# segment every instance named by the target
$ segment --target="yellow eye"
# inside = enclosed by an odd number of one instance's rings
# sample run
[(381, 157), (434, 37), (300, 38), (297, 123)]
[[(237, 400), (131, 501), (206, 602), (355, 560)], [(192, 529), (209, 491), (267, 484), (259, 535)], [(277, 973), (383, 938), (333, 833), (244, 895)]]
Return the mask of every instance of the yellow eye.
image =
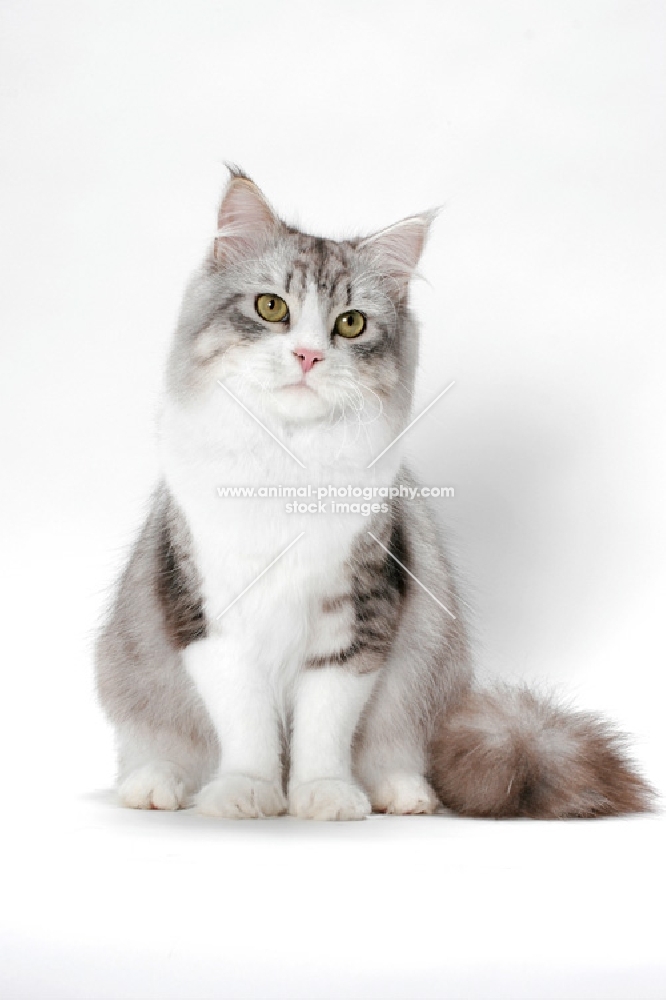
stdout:
[(335, 322), (335, 332), (343, 337), (351, 339), (359, 336), (365, 328), (366, 324), (366, 318), (359, 310), (350, 310), (339, 315)]
[(260, 317), (269, 322), (279, 322), (285, 319), (288, 313), (288, 306), (284, 299), (276, 295), (270, 294), (261, 294), (256, 298), (255, 305), (256, 310)]

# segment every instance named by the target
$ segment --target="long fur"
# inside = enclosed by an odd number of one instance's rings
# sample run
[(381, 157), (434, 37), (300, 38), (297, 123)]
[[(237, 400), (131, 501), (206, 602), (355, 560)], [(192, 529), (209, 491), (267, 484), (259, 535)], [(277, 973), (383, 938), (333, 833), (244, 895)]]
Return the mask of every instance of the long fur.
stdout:
[(540, 697), (525, 687), (498, 686), (492, 690), (472, 690), (442, 721), (431, 752), (431, 782), (443, 804), (458, 813), (471, 816), (559, 819), (570, 817), (591, 817), (643, 812), (654, 808), (654, 792), (638, 772), (626, 752), (627, 739), (606, 720), (594, 713), (566, 710), (551, 697)]
[[(276, 217), (259, 188), (234, 169), (220, 208), (213, 244), (186, 291), (168, 365), (160, 419), (161, 480), (96, 647), (99, 698), (117, 733), (119, 799), (132, 808), (180, 809), (193, 799), (206, 814), (233, 818), (291, 814), (307, 819), (361, 819), (371, 812), (432, 813), (440, 802), (463, 815), (557, 818), (639, 812), (652, 807), (652, 792), (626, 757), (623, 738), (597, 716), (568, 711), (523, 689), (474, 690), (471, 660), (451, 566), (435, 518), (402, 460), (403, 433), (410, 415), (418, 350), (418, 327), (408, 307), (409, 282), (418, 262), (433, 214), (412, 217), (364, 240), (331, 241), (303, 233)], [(387, 502), (343, 512), (286, 503), (276, 495), (221, 500), (217, 487), (391, 487)], [(289, 313), (284, 322), (268, 323), (257, 311), (258, 296), (267, 292), (284, 298)], [(336, 322), (351, 310), (361, 312), (366, 322), (357, 339), (341, 337)], [(299, 363), (305, 349), (315, 351), (319, 362), (306, 372)]]

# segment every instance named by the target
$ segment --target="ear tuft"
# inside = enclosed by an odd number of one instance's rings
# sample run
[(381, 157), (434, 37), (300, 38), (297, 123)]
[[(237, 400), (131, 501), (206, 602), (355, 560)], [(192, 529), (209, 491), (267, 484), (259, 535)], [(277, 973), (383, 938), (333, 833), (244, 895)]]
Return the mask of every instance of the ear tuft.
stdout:
[(359, 250), (368, 251), (372, 254), (378, 267), (386, 274), (406, 284), (414, 274), (425, 245), (431, 225), (439, 210), (435, 209), (403, 220), (363, 240), (359, 246)]
[(227, 165), (231, 175), (224, 193), (218, 214), (218, 226), (214, 247), (214, 256), (216, 261), (223, 263), (229, 260), (250, 254), (263, 244), (277, 231), (281, 223), (261, 191), (245, 173), (233, 165)]

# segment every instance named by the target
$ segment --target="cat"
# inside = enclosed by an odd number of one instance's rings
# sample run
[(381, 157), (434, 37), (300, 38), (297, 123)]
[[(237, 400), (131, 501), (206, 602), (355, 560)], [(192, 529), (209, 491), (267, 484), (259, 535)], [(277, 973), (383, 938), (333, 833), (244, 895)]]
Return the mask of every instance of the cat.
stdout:
[[(434, 518), (423, 500), (409, 501), (404, 492), (419, 488), (403, 461), (401, 433), (410, 418), (418, 350), (418, 328), (409, 308), (409, 289), (435, 213), (417, 214), (366, 238), (335, 241), (308, 235), (282, 221), (247, 174), (231, 167), (214, 240), (186, 291), (167, 368), (158, 432), (162, 476), (96, 645), (96, 672), (100, 702), (116, 730), (118, 753), (118, 795), (124, 806), (173, 810), (193, 804), (203, 815), (253, 819), (284, 814), (315, 820), (361, 820), (371, 813), (430, 814), (442, 807), (470, 816), (588, 817), (650, 810), (654, 794), (624, 752), (624, 738), (600, 716), (563, 709), (523, 687), (482, 689), (475, 684), (455, 581)], [(322, 486), (394, 487), (368, 510), (352, 505), (343, 513), (257, 493), (265, 486), (289, 486), (293, 491)], [(255, 496), (222, 496), (227, 487), (255, 488)]]

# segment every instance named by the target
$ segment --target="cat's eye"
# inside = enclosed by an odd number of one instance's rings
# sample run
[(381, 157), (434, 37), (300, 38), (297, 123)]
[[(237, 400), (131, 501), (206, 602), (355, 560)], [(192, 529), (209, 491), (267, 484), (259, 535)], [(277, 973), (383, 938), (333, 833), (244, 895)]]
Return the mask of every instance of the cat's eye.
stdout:
[(262, 294), (256, 297), (255, 306), (256, 310), (260, 317), (269, 322), (279, 322), (284, 320), (288, 314), (288, 307), (286, 301), (279, 296), (271, 294)]
[(359, 310), (350, 310), (339, 315), (335, 322), (335, 332), (341, 336), (351, 339), (359, 336), (365, 328), (366, 324), (366, 317)]

